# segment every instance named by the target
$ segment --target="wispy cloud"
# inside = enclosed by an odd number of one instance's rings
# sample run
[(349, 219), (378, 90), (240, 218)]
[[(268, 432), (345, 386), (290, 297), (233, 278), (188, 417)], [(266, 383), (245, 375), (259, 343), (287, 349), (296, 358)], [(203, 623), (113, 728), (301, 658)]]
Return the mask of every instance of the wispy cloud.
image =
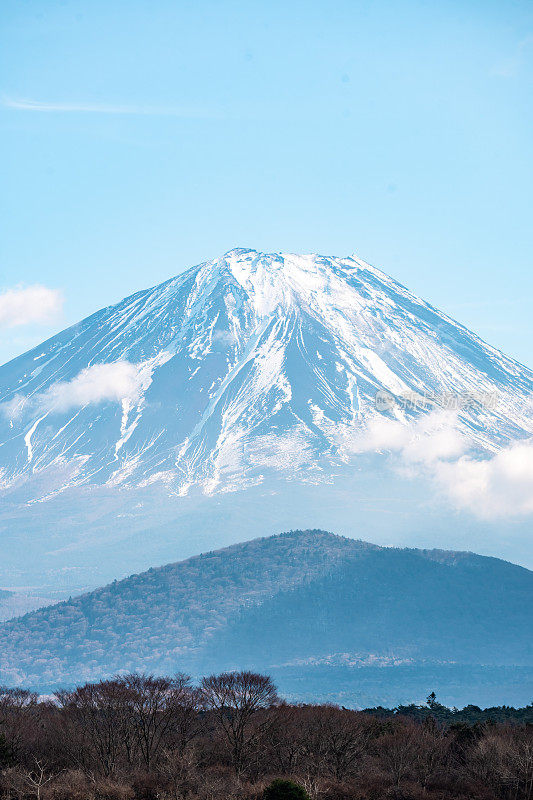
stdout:
[(36, 323), (46, 323), (53, 322), (59, 315), (64, 301), (60, 291), (40, 285), (33, 285), (26, 287), (17, 287), (0, 292), (0, 328), (9, 328)]
[(7, 108), (18, 111), (49, 113), (83, 113), (113, 115), (162, 116), (190, 119), (216, 119), (224, 116), (223, 112), (213, 109), (193, 107), (147, 106), (77, 102), (42, 101), (28, 98), (21, 98), (4, 95), (1, 100), (2, 105)]
[(151, 382), (154, 370), (171, 358), (171, 353), (163, 350), (160, 354), (143, 362), (133, 363), (123, 359), (107, 363), (94, 364), (83, 369), (71, 379), (52, 383), (46, 390), (29, 396), (17, 394), (10, 400), (0, 404), (0, 413), (15, 423), (29, 414), (33, 417), (51, 413), (60, 413), (87, 406), (107, 402), (136, 404), (140, 401)]
[[(0, 404), (0, 411), (10, 420), (17, 420), (26, 412), (41, 415), (53, 412), (61, 413), (73, 409), (108, 401), (113, 402), (122, 402), (125, 398), (134, 401), (140, 399), (147, 376), (144, 364), (134, 364), (125, 360), (120, 360), (112, 363), (96, 364), (84, 369), (71, 380), (55, 382), (46, 390), (28, 398), (17, 393), (10, 401)], [(150, 374), (148, 369), (148, 379)]]
[(142, 364), (133, 364), (124, 360), (111, 363), (93, 365), (81, 371), (74, 379), (55, 383), (39, 397), (39, 403), (44, 410), (51, 410), (61, 412), (91, 404), (97, 404), (104, 401), (119, 402), (126, 398), (137, 400), (142, 392), (144, 375)]
[(457, 415), (454, 411), (434, 410), (406, 424), (400, 421), (378, 416), (371, 419), (365, 429), (356, 436), (352, 444), (353, 452), (389, 451), (400, 454), (404, 465), (420, 464), (429, 465), (445, 459), (457, 458), (465, 453), (470, 443), (468, 438), (458, 430)]

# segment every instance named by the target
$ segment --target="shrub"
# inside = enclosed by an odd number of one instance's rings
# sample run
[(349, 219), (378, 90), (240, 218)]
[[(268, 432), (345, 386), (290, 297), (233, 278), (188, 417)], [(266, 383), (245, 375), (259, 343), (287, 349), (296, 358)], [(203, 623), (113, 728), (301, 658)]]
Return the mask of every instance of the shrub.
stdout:
[(265, 790), (263, 796), (264, 800), (309, 800), (309, 796), (303, 787), (296, 783), (289, 780), (281, 779), (275, 779)]

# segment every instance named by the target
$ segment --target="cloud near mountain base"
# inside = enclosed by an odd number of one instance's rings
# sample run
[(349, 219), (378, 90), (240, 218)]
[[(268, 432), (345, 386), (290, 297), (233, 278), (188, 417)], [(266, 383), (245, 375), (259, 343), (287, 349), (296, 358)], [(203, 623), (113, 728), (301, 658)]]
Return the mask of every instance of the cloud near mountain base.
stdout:
[(483, 458), (473, 453), (473, 442), (460, 428), (456, 412), (432, 411), (407, 424), (382, 417), (373, 417), (365, 430), (354, 442), (352, 451), (361, 453), (387, 452), (394, 457), (394, 467), (407, 478), (428, 477), (447, 500), (459, 509), (469, 511), (481, 519), (533, 515), (533, 440), (516, 441), (492, 456)]
[(533, 441), (517, 442), (502, 450), (491, 458), (480, 460), (467, 455), (454, 462), (439, 462), (434, 465), (434, 478), (438, 484), (458, 507), (469, 510), (484, 519), (506, 516), (523, 516), (533, 514)]

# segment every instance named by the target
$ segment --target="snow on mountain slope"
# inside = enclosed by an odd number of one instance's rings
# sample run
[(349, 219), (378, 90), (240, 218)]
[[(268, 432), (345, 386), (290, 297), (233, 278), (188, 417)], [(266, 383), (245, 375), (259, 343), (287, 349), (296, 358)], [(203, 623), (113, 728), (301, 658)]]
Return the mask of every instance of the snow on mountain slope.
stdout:
[[(355, 443), (370, 419), (384, 417), (404, 422), (433, 406), (458, 405), (459, 426), (480, 448), (490, 451), (533, 433), (531, 406), (533, 373), (413, 295), (387, 275), (356, 258), (336, 258), (313, 255), (273, 254), (237, 249), (102, 310), (0, 368), (0, 483), (8, 488), (28, 476), (55, 471), (62, 476), (55, 488), (90, 483), (112, 486), (144, 486), (163, 481), (172, 493), (225, 491), (259, 483), (269, 471), (309, 481), (321, 481), (357, 450)], [(420, 409), (412, 399), (425, 398)]]

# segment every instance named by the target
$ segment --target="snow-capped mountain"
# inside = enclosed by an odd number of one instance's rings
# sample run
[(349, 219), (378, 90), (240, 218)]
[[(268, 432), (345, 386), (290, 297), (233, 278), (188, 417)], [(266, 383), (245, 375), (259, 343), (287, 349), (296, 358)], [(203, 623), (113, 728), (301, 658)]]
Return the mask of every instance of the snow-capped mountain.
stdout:
[(356, 454), (358, 440), (370, 419), (382, 417), (403, 421), (435, 407), (452, 406), (458, 413), (459, 425), (479, 447), (490, 451), (533, 433), (531, 406), (533, 373), (412, 294), (390, 277), (359, 259), (271, 253), (238, 248), (102, 310), (0, 368), (0, 477), (5, 487), (57, 469), (62, 476), (55, 490), (71, 485), (145, 486), (161, 482), (173, 493), (182, 495), (199, 490), (208, 494), (259, 483), (270, 472), (317, 482), (328, 478), (332, 470)]

